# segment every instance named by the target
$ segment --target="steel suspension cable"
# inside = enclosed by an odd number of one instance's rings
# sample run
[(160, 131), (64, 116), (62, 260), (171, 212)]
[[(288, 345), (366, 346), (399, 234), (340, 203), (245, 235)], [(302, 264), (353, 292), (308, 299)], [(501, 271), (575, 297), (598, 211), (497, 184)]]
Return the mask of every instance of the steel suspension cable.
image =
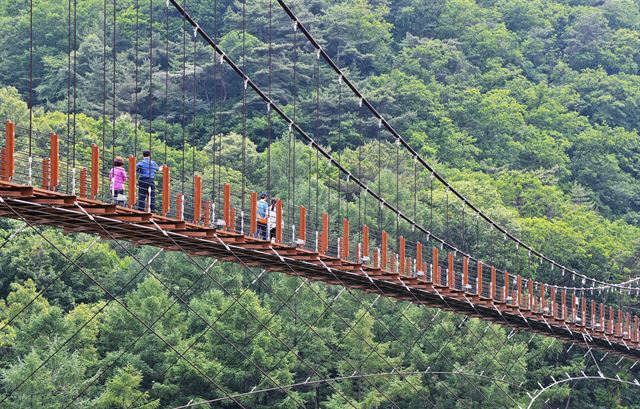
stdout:
[(149, 0), (149, 79), (148, 102), (148, 123), (149, 131), (148, 129), (149, 143), (149, 151), (152, 151), (153, 115), (153, 61), (154, 57), (153, 50), (153, 27), (154, 21), (153, 4), (153, 0)]
[(107, 0), (103, 0), (103, 47), (102, 61), (103, 65), (102, 70), (102, 88), (103, 93), (102, 98), (103, 98), (102, 109), (101, 129), (102, 133), (102, 145), (101, 154), (102, 166), (104, 166), (104, 159), (106, 135), (106, 120), (107, 98), (107, 24)]
[(139, 0), (135, 0), (134, 4), (135, 10), (135, 23), (134, 46), (134, 95), (134, 108), (135, 112), (134, 117), (134, 154), (137, 159), (138, 153), (138, 136), (139, 96)]
[(30, 0), (29, 3), (29, 97), (28, 95), (29, 101), (28, 100), (29, 110), (29, 132), (28, 151), (29, 161), (31, 164), (32, 152), (32, 142), (33, 120), (33, 0)]
[[(247, 146), (247, 116), (248, 112), (247, 101), (247, 89), (246, 78), (243, 84), (243, 91), (242, 102), (243, 106), (242, 129), (242, 164), (241, 187), (241, 208), (242, 220), (246, 207), (246, 183), (247, 173), (246, 160), (247, 152), (246, 154)], [(246, 0), (242, 0), (242, 63), (243, 71), (246, 72)]]

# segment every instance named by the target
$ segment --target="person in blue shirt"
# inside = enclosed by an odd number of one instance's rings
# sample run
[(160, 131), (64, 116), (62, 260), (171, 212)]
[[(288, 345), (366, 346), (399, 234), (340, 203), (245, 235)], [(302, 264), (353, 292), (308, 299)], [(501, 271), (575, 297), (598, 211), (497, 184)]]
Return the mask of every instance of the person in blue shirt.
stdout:
[(137, 208), (142, 211), (146, 211), (146, 202), (150, 189), (150, 201), (149, 206), (151, 212), (155, 212), (155, 174), (161, 170), (155, 161), (151, 160), (150, 156), (151, 152), (148, 150), (143, 150), (143, 159), (136, 164), (136, 172), (138, 176), (138, 203)]
[(268, 229), (267, 229), (269, 213), (268, 211), (267, 194), (265, 193), (261, 193), (260, 198), (257, 204), (257, 228), (256, 237), (264, 240), (268, 240)]

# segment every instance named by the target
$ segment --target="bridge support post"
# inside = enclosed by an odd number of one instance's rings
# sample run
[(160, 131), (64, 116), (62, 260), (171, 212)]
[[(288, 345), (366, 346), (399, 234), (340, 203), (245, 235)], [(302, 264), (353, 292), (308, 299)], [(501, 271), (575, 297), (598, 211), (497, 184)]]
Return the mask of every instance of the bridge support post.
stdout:
[(202, 205), (202, 178), (198, 175), (194, 175), (194, 188), (193, 217), (193, 221), (195, 224), (199, 224), (201, 219)]
[[(128, 208), (134, 208), (136, 204), (137, 194), (136, 187), (137, 176), (136, 171), (136, 160), (135, 156), (131, 155), (128, 158), (128, 171), (129, 175), (128, 186)], [(163, 177), (163, 188), (164, 186), (164, 175)], [(163, 200), (163, 210), (164, 208), (164, 198)], [(164, 167), (163, 169), (163, 176), (164, 174)], [(164, 194), (164, 188), (163, 190), (163, 196)], [(163, 211), (164, 216), (165, 215)]]
[(510, 278), (509, 274), (505, 269), (504, 273), (503, 282), (503, 288), (502, 301), (508, 304), (510, 296), (509, 286), (510, 282)]
[(167, 216), (170, 210), (171, 197), (170, 188), (170, 177), (171, 173), (170, 171), (170, 167), (164, 164), (162, 171), (163, 175), (162, 186), (162, 212), (163, 216)]
[(528, 279), (528, 307), (527, 307), (532, 313), (533, 311), (534, 297), (533, 285), (533, 281), (532, 279)]
[(552, 287), (551, 290), (550, 295), (551, 293), (551, 316), (555, 318), (556, 316), (557, 318), (557, 310), (556, 291), (556, 287)]
[(86, 167), (82, 167), (80, 170), (79, 181), (79, 194), (81, 198), (86, 198), (87, 196), (87, 188), (88, 176), (88, 172)]
[(341, 253), (342, 259), (347, 260), (349, 255), (349, 229), (350, 227), (348, 218), (344, 218), (343, 221), (343, 232), (342, 247), (342, 251)]
[[(256, 236), (257, 230), (257, 203), (258, 201), (257, 192), (252, 191), (250, 194), (250, 216), (249, 231), (249, 235), (253, 237)], [(267, 216), (268, 218), (268, 213)]]
[(424, 270), (423, 257), (423, 248), (422, 244), (419, 240), (416, 244), (416, 275), (419, 277), (424, 276), (425, 272)]
[(468, 283), (469, 273), (469, 259), (467, 256), (463, 256), (463, 260), (462, 279), (462, 291), (467, 292), (470, 288), (468, 287), (470, 287)]
[(320, 254), (326, 254), (328, 247), (329, 225), (329, 219), (327, 213), (322, 213), (321, 222), (322, 223), (321, 227), (320, 244), (319, 248)]
[(439, 261), (439, 253), (438, 249), (435, 245), (432, 249), (432, 280), (434, 284), (435, 285), (440, 286), (441, 284), (441, 279)]
[(387, 233), (383, 229), (381, 236), (381, 247), (380, 266), (381, 270), (385, 270), (387, 267), (387, 253), (388, 237)]
[(179, 194), (176, 198), (176, 218), (181, 221), (185, 220), (184, 219), (184, 196), (183, 194)]
[(14, 174), (15, 160), (15, 125), (12, 121), (8, 120), (5, 123), (5, 155), (3, 163), (3, 171), (4, 169), (3, 179), (7, 181), (11, 180)]
[(231, 227), (231, 188), (229, 184), (225, 183), (223, 187), (223, 209), (224, 221), (225, 227), (224, 225), (224, 230), (229, 231)]
[(365, 264), (369, 261), (369, 227), (365, 224), (363, 227), (362, 251), (362, 257), (361, 261), (364, 265)]
[(399, 271), (401, 275), (407, 274), (406, 273), (406, 251), (405, 246), (406, 244), (404, 236), (400, 236), (399, 239), (399, 256), (398, 254), (399, 260)]
[(50, 136), (50, 181), (49, 185), (51, 190), (57, 190), (59, 182), (59, 136), (55, 133), (51, 133)]
[(495, 266), (491, 265), (491, 282), (489, 292), (489, 297), (493, 300), (497, 299), (496, 298), (497, 284), (497, 279)]
[(482, 296), (483, 288), (483, 266), (482, 262), (478, 259), (477, 266), (477, 276), (476, 280), (477, 280), (476, 284), (477, 290), (477, 294), (478, 296)]
[(203, 223), (205, 227), (209, 228), (211, 225), (212, 220), (211, 217), (211, 200), (205, 200), (204, 202)]
[(99, 174), (100, 170), (99, 168), (100, 164), (99, 157), (99, 150), (97, 144), (92, 144), (91, 149), (91, 193), (90, 197), (92, 200), (96, 200), (98, 195), (99, 187)]
[(540, 285), (540, 312), (543, 314), (545, 314), (545, 287), (543, 282), (541, 282)]
[(41, 179), (42, 188), (48, 190), (50, 187), (50, 162), (49, 158), (43, 158), (42, 161), (42, 181)]
[(276, 242), (281, 243), (282, 243), (283, 239), (283, 232), (282, 225), (283, 223), (282, 202), (281, 198), (276, 201)]
[(306, 244), (307, 236), (306, 232), (307, 228), (307, 219), (306, 215), (307, 215), (306, 209), (304, 206), (300, 206), (299, 212), (300, 219), (299, 224), (298, 239), (296, 244), (303, 247)]

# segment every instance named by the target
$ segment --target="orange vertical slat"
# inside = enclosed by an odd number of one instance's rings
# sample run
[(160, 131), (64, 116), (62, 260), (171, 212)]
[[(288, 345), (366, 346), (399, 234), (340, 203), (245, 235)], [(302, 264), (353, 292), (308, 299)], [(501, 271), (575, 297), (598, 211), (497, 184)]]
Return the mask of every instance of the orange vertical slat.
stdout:
[(577, 299), (575, 293), (572, 293), (571, 302), (571, 310), (572, 314), (571, 319), (572, 322), (575, 322), (577, 317)]
[(618, 310), (616, 327), (616, 331), (615, 335), (617, 336), (621, 336), (622, 334), (622, 323), (623, 319), (622, 312), (619, 308)]
[(557, 311), (556, 292), (556, 287), (552, 287), (551, 290), (551, 314), (554, 318), (557, 317)]
[(81, 198), (86, 198), (87, 196), (87, 188), (88, 176), (88, 172), (86, 167), (84, 167), (80, 169), (79, 183), (80, 183), (79, 189), (79, 193)]
[(15, 160), (15, 124), (9, 120), (5, 122), (5, 134), (6, 138), (5, 149), (5, 159), (6, 163), (5, 170), (5, 176), (4, 174), (6, 180), (11, 180), (14, 174)]
[(447, 266), (447, 284), (449, 288), (454, 289), (455, 289), (455, 279), (454, 256), (452, 252), (449, 252), (447, 257), (448, 261)]
[(640, 341), (639, 326), (639, 319), (637, 315), (635, 315), (634, 318), (633, 328), (633, 332), (634, 342), (638, 342)]
[(400, 236), (399, 239), (399, 270), (401, 274), (404, 274), (406, 270), (406, 251), (405, 246), (406, 244), (404, 236)]
[[(257, 205), (258, 199), (257, 192), (250, 192), (250, 222), (249, 235), (254, 236), (257, 232)], [(268, 213), (267, 216), (268, 218)]]
[(225, 230), (229, 231), (231, 226), (231, 188), (229, 184), (225, 183), (223, 187), (223, 211), (225, 226)]
[(605, 307), (603, 303), (600, 303), (600, 330), (604, 332), (605, 330)]
[(43, 158), (42, 161), (42, 179), (41, 181), (43, 190), (44, 189), (49, 189), (50, 187), (50, 173), (49, 175), (50, 167), (50, 162), (49, 158)]
[[(128, 173), (129, 171), (128, 180), (128, 204), (131, 209), (136, 205), (136, 159), (133, 155), (130, 155), (128, 159)], [(163, 214), (167, 215), (164, 211), (164, 198), (163, 200)], [(164, 186), (164, 175), (163, 177), (163, 188)], [(164, 174), (164, 167), (163, 169), (163, 176)]]
[(348, 218), (344, 218), (343, 221), (343, 227), (342, 248), (341, 255), (343, 259), (347, 259), (349, 255), (349, 229), (350, 227)]
[(229, 228), (230, 226), (230, 231), (235, 233), (236, 231), (236, 208), (234, 207), (232, 207), (230, 211), (230, 223)]
[(387, 267), (387, 253), (388, 237), (386, 231), (382, 230), (381, 241), (381, 247), (380, 268), (384, 271)]
[(563, 289), (561, 295), (561, 304), (562, 302), (561, 309), (561, 318), (564, 320), (568, 319), (567, 318), (567, 304), (566, 289)]
[(503, 302), (507, 302), (507, 298), (509, 297), (509, 289), (510, 279), (509, 274), (505, 269), (503, 276), (503, 289), (502, 300)]
[(204, 203), (203, 222), (205, 227), (210, 227), (211, 225), (211, 200), (205, 200)]
[(517, 297), (514, 303), (514, 304), (519, 306), (521, 305), (522, 297), (521, 298), (522, 290), (522, 279), (520, 275), (517, 275), (516, 292), (516, 297)]
[(202, 209), (202, 178), (198, 175), (194, 175), (194, 186), (193, 221), (196, 225), (200, 222)]
[(540, 283), (540, 310), (543, 314), (544, 313), (545, 307), (545, 287), (544, 283)]
[(469, 274), (469, 259), (467, 256), (463, 256), (463, 260), (462, 279), (462, 289), (463, 291), (467, 291), (468, 282)]
[(533, 309), (533, 299), (534, 295), (533, 288), (533, 280), (529, 279), (528, 282), (528, 306), (527, 308), (532, 311)]
[(363, 225), (363, 239), (362, 252), (362, 256), (364, 260), (368, 260), (369, 258), (369, 229), (367, 225)]
[(482, 295), (483, 287), (483, 266), (482, 262), (478, 260), (477, 265), (477, 295), (480, 296)]
[(586, 298), (583, 293), (583, 296), (581, 300), (581, 324), (585, 326), (586, 326), (587, 319), (586, 318), (586, 308), (587, 310), (586, 303)]
[(496, 269), (492, 264), (491, 269), (491, 277), (490, 298), (494, 300), (496, 299), (497, 286), (497, 282)]
[(183, 220), (184, 200), (184, 195), (180, 194), (176, 196), (176, 218), (179, 220)]
[(282, 201), (283, 200), (279, 199), (276, 202), (276, 241), (280, 243), (282, 242), (283, 233), (282, 228), (282, 216), (283, 218), (282, 209)]
[(51, 190), (56, 190), (59, 183), (59, 136), (55, 133), (50, 133), (50, 170), (51, 168), (50, 177), (50, 186)]
[(322, 223), (321, 230), (320, 247), (319, 249), (321, 254), (326, 254), (328, 247), (329, 224), (328, 214), (326, 212), (322, 214)]
[(170, 210), (171, 197), (170, 186), (170, 175), (171, 177), (170, 167), (164, 164), (162, 172), (163, 173), (162, 188), (162, 214), (166, 216)]
[(99, 173), (100, 169), (99, 168), (100, 164), (99, 159), (99, 152), (97, 144), (92, 144), (91, 149), (91, 199), (96, 199), (98, 195), (99, 187)]
[(612, 307), (609, 308), (609, 313), (608, 326), (607, 333), (612, 334), (613, 334), (614, 328), (614, 308)]
[(306, 242), (307, 238), (306, 237), (307, 224), (306, 209), (304, 206), (300, 206), (299, 213), (300, 211), (300, 217), (299, 228), (298, 237), (302, 242)]
[(423, 248), (422, 244), (419, 240), (416, 244), (416, 268), (417, 272), (419, 272), (424, 273), (423, 254)]
[(593, 298), (591, 301), (591, 310), (590, 325), (592, 329), (595, 329), (596, 327), (596, 302)]
[(439, 285), (441, 284), (441, 280), (439, 262), (439, 253), (438, 248), (434, 246), (432, 249), (432, 272), (433, 278), (432, 276), (433, 283)]

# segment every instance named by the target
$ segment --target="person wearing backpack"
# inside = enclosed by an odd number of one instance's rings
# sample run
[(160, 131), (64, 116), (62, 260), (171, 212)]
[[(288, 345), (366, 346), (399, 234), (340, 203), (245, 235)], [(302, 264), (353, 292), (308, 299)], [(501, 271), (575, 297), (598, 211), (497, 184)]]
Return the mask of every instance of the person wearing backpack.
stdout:
[(263, 240), (268, 240), (268, 232), (267, 228), (268, 220), (268, 212), (267, 193), (261, 193), (260, 198), (257, 204), (257, 226), (256, 237)]
[(110, 187), (114, 203), (121, 206), (126, 206), (126, 197), (124, 194), (124, 184), (128, 179), (126, 170), (124, 168), (124, 161), (120, 156), (116, 156), (113, 162), (113, 166), (109, 173)]

